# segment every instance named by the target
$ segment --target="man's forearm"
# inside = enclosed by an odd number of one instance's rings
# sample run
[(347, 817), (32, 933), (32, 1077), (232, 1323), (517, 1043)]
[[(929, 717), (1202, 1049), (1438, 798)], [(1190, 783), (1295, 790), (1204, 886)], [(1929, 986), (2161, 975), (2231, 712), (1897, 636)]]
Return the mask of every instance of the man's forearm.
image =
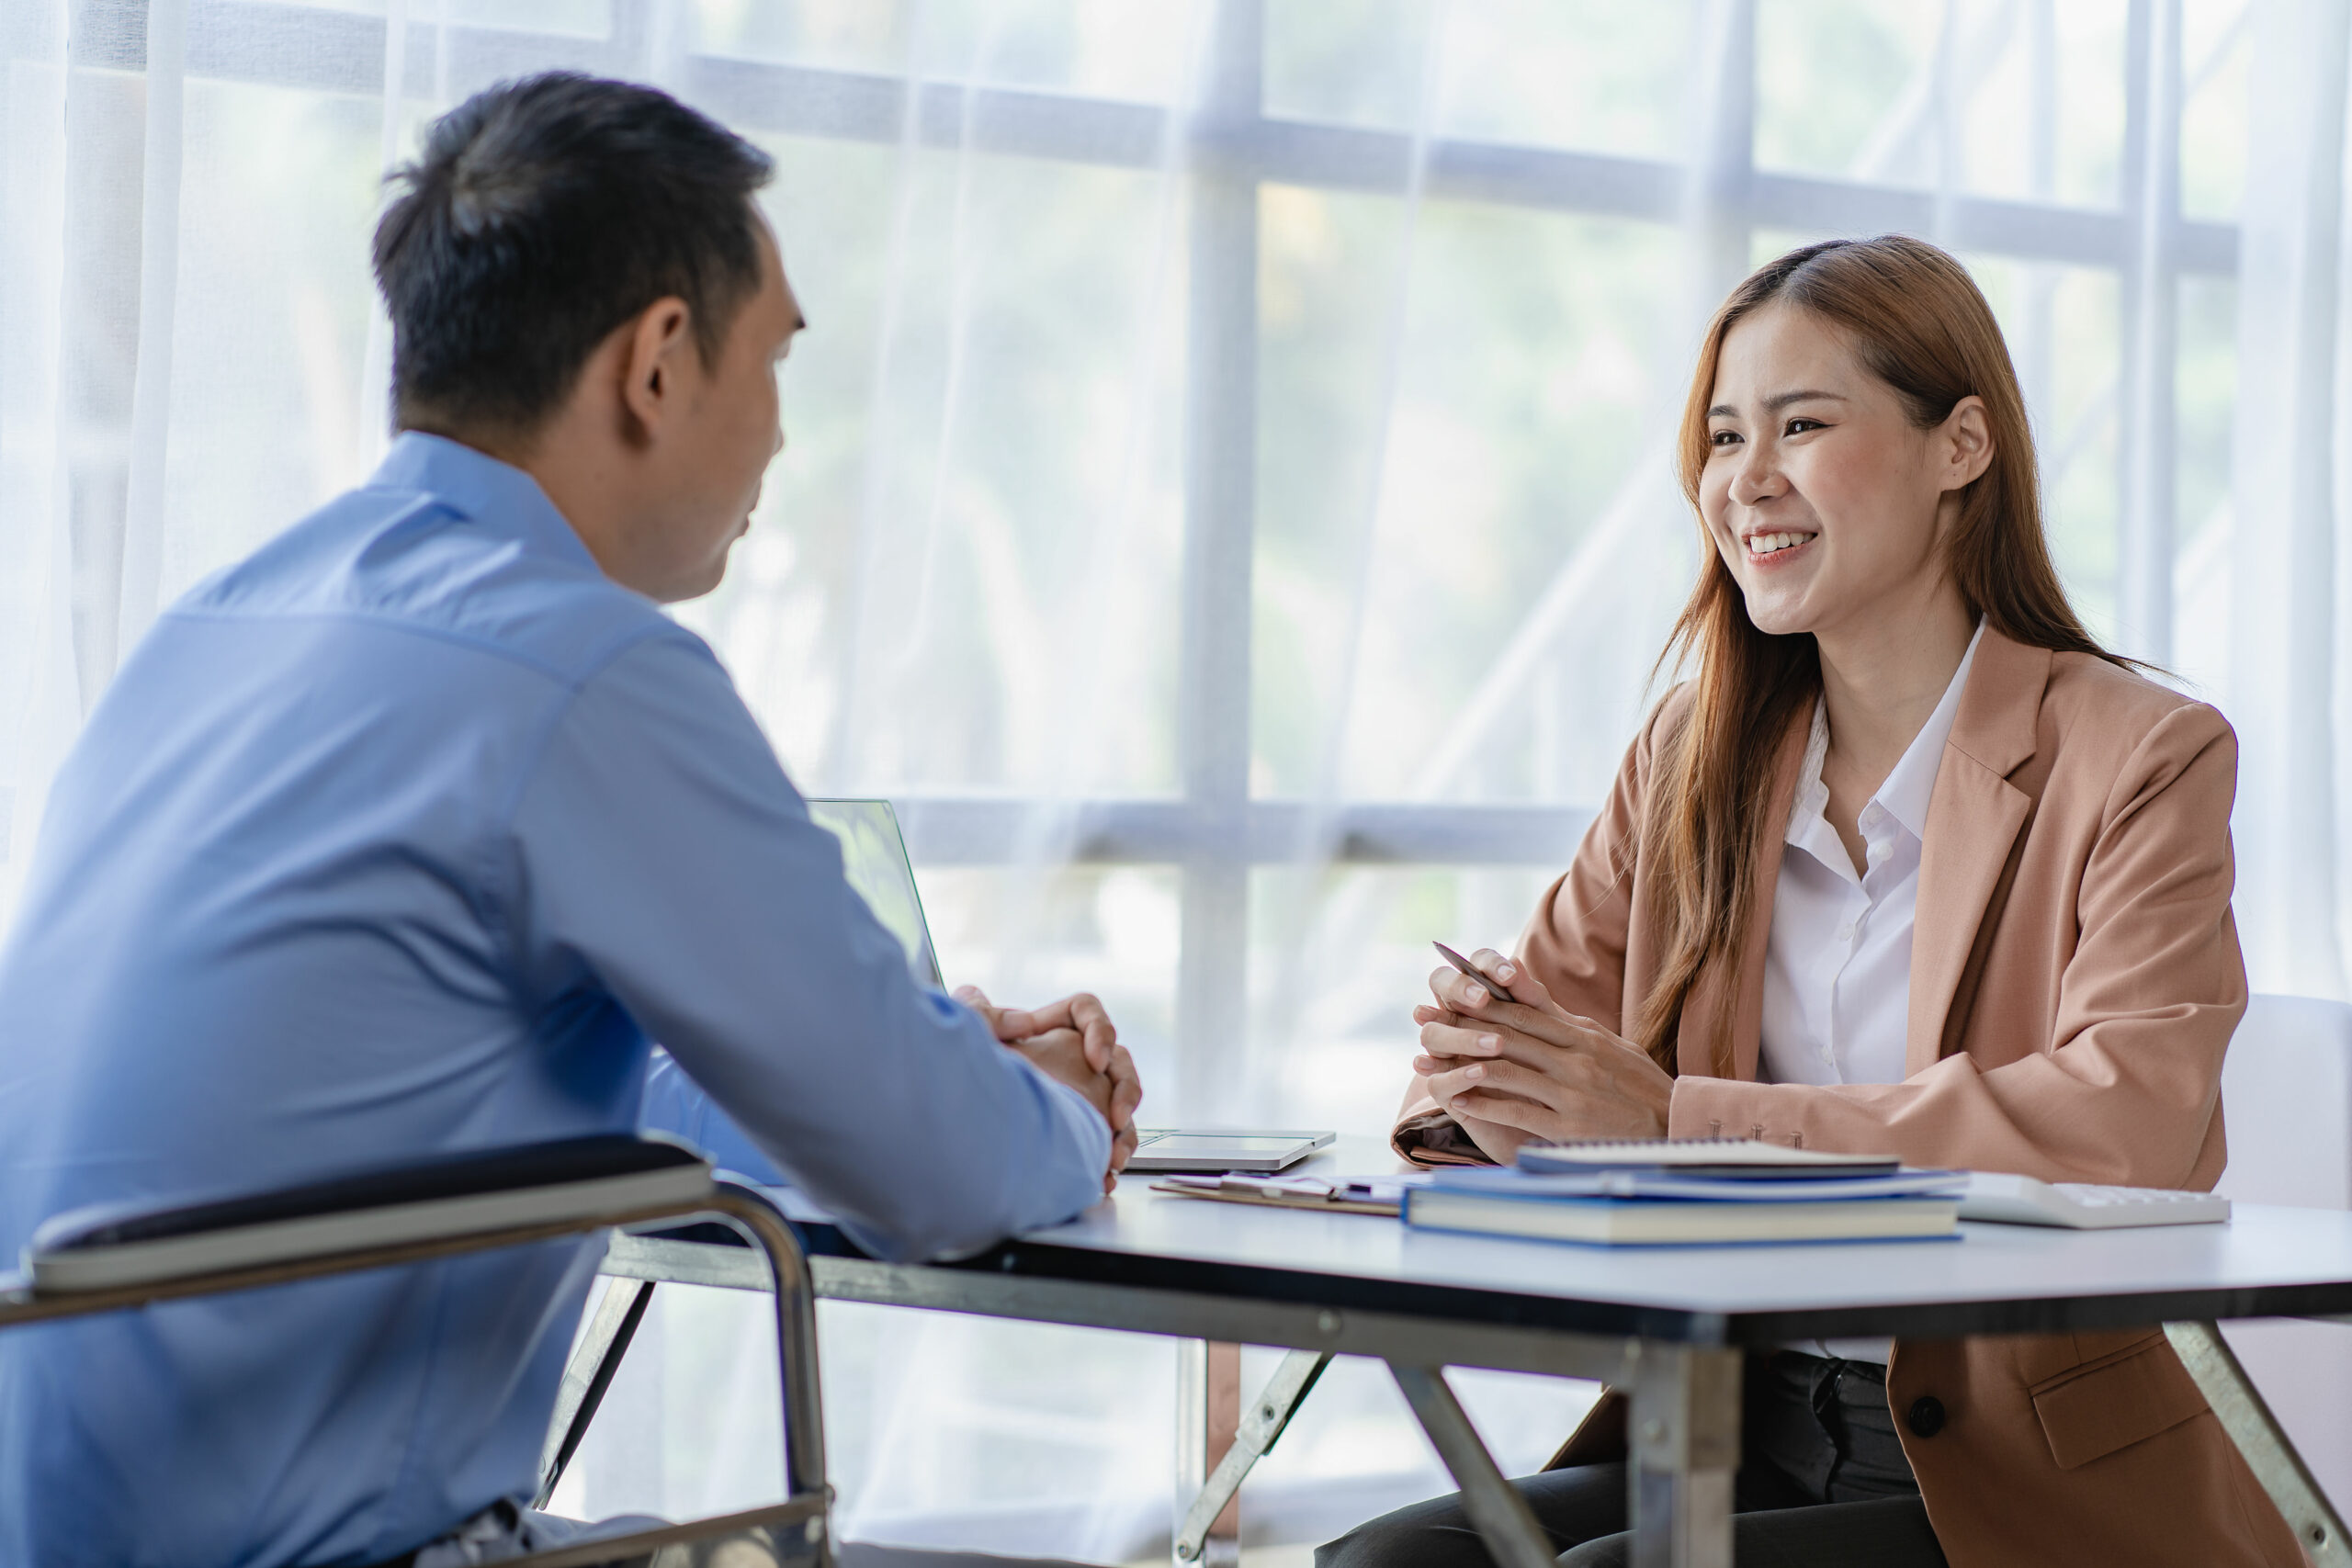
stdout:
[(928, 1137), (887, 1124), (896, 1118), (845, 1113), (851, 1134), (861, 1134), (864, 1146), (852, 1155), (856, 1176), (802, 1139), (756, 1136), (666, 1054), (658, 1056), (648, 1082), (641, 1123), (647, 1130), (671, 1132), (701, 1148), (719, 1165), (762, 1183), (803, 1186), (820, 1199), (856, 1189), (840, 1222), (865, 1249), (894, 1259), (975, 1250), (1012, 1232), (1067, 1220), (1100, 1198), (1112, 1135), (1102, 1115), (1079, 1093), (1009, 1051), (995, 1047), (985, 1077), (1006, 1076), (991, 1088), (1012, 1090), (1008, 1102), (989, 1108), (989, 1095), (944, 1095), (939, 1106), (909, 1107), (922, 1122), (944, 1115)]

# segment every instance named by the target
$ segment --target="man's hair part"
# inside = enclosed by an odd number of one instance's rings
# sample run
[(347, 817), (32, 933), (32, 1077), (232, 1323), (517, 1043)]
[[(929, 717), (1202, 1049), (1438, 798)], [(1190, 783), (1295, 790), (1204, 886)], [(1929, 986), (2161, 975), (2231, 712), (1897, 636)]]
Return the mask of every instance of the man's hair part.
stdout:
[(528, 436), (568, 399), (589, 356), (613, 331), (666, 296), (685, 301), (702, 363), (715, 366), (736, 312), (759, 286), (761, 270), (755, 197), (774, 170), (765, 152), (664, 93), (645, 86), (562, 72), (494, 85), (435, 121), (421, 157), (389, 176), (401, 190), (376, 228), (372, 262), (393, 326), (394, 425)]

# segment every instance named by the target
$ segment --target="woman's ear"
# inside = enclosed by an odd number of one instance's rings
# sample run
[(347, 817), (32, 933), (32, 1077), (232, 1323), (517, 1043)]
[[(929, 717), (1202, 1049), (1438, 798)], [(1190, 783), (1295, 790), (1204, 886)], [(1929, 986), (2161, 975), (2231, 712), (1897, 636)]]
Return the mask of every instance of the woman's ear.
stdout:
[(1946, 467), (1941, 488), (1948, 491), (1962, 490), (1986, 471), (1996, 450), (1983, 399), (1972, 394), (1959, 400), (1936, 433), (1935, 451)]

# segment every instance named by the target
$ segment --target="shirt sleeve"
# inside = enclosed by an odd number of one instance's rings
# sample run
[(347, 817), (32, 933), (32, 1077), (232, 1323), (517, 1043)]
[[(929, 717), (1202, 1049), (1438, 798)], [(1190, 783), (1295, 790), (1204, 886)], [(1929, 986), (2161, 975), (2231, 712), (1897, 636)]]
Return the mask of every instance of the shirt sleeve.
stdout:
[[(913, 981), (901, 948), (845, 881), (837, 840), (813, 821), (727, 676), (699, 640), (682, 629), (639, 640), (582, 686), (554, 726), (512, 816), (514, 922), (541, 1006), (560, 1006), (581, 987), (602, 988), (664, 1046), (691, 1083), (654, 1081), (678, 1122), (733, 1135), (737, 1146), (712, 1151), (731, 1167), (764, 1156), (755, 1178), (783, 1174), (827, 1207), (864, 1248), (892, 1260), (972, 1249), (1012, 1231), (1063, 1221), (1100, 1198), (1111, 1135), (1084, 1100), (998, 1043), (978, 1014)], [(713, 1122), (700, 1093), (726, 1114)]]

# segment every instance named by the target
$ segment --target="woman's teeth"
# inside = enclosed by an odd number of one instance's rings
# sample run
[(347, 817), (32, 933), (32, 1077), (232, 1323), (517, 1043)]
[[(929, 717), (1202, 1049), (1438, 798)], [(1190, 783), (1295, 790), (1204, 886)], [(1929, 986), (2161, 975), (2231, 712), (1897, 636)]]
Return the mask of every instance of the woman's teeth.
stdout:
[(1758, 557), (1779, 552), (1808, 541), (1816, 536), (1809, 533), (1784, 532), (1753, 536), (1747, 542), (1749, 553)]

